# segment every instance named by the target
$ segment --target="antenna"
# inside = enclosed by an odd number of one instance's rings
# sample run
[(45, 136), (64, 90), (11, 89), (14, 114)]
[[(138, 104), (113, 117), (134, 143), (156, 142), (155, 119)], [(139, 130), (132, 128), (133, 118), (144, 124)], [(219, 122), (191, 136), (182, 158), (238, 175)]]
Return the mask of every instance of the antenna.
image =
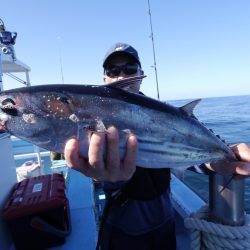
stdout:
[(157, 97), (159, 101), (160, 99), (159, 93), (158, 78), (157, 71), (156, 60), (155, 51), (154, 40), (153, 31), (152, 20), (151, 15), (150, 0), (148, 0), (148, 11), (150, 23), (150, 27), (151, 31), (150, 37), (152, 42), (153, 55), (154, 59), (154, 64), (153, 66), (155, 71), (155, 75), (157, 90)]
[(2, 55), (9, 55), (11, 56), (13, 61), (17, 60), (16, 59), (15, 54), (14, 47), (13, 47), (15, 43), (17, 35), (17, 32), (11, 32), (6, 30), (3, 20), (0, 17), (0, 91), (4, 90), (3, 89), (3, 80), (2, 82), (3, 71), (2, 64), (3, 64), (2, 60)]
[(57, 37), (58, 41), (59, 53), (59, 57), (61, 72), (61, 76), (62, 82), (64, 85), (64, 80), (63, 69), (62, 62), (61, 47), (61, 42), (60, 44), (61, 37), (59, 36)]

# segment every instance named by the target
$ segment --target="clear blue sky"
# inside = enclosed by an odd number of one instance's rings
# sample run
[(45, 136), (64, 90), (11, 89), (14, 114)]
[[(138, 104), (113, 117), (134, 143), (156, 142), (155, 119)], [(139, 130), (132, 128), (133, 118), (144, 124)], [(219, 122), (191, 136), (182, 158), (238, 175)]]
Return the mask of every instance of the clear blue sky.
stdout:
[[(15, 48), (17, 57), (31, 67), (30, 79), (33, 85), (44, 84), (61, 83), (60, 54), (61, 49), (64, 82), (68, 84), (102, 84), (102, 63), (103, 57), (109, 47), (116, 42), (127, 42), (134, 46), (139, 52), (145, 73), (148, 77), (143, 82), (142, 91), (149, 96), (156, 98), (156, 90), (151, 39), (149, 38), (150, 30), (147, 0), (128, 0), (124, 1), (110, 0), (35, 0), (14, 0), (10, 1), (1, 1), (1, 7), (0, 17), (5, 23), (7, 30), (19, 32)], [(160, 94), (161, 100), (179, 99), (250, 94), (250, 0), (150, 0), (151, 8)], [(8, 78), (4, 77), (5, 88), (15, 87), (14, 83)]]

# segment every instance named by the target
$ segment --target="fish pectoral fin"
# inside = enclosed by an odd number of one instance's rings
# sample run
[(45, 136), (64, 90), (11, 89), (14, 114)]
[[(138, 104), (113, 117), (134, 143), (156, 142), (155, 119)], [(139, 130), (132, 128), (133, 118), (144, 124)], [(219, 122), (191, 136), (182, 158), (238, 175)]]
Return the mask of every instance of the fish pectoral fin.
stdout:
[(145, 75), (139, 75), (141, 76), (136, 76), (130, 77), (120, 80), (113, 82), (105, 86), (109, 87), (120, 88), (124, 88), (129, 86), (140, 80), (141, 80), (147, 76)]
[(103, 121), (99, 119), (97, 119), (97, 122), (95, 126), (95, 130), (96, 132), (105, 133), (107, 132), (107, 130), (104, 124), (103, 125)]
[(105, 126), (102, 121), (103, 120), (97, 119), (94, 121), (94, 120), (90, 122), (82, 121), (84, 122), (79, 122), (77, 123), (78, 127), (78, 134), (82, 131), (84, 131), (84, 134), (86, 131), (93, 132), (107, 133), (107, 130)]

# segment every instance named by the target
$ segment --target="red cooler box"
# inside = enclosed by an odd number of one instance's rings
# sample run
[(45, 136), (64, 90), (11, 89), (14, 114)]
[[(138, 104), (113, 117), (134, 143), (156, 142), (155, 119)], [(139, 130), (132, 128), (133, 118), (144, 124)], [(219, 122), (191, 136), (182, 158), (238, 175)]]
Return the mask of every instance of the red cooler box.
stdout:
[(44, 249), (58, 245), (63, 244), (65, 241), (66, 236), (70, 234), (71, 228), (68, 199), (65, 194), (65, 181), (63, 175), (59, 174), (53, 174), (51, 175), (47, 175), (35, 177), (21, 181), (14, 186), (11, 196), (8, 201), (3, 210), (3, 218), (7, 223), (9, 227), (17, 250), (33, 250)]

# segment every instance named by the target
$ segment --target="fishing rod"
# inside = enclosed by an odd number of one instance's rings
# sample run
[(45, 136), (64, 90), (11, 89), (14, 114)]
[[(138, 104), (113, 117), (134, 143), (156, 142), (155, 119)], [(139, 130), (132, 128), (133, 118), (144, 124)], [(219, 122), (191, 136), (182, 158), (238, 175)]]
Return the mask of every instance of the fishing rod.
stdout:
[(150, 36), (152, 43), (153, 55), (154, 61), (154, 65), (153, 65), (155, 72), (155, 77), (157, 89), (157, 96), (158, 100), (160, 100), (159, 91), (158, 76), (157, 72), (156, 57), (155, 52), (154, 39), (153, 30), (152, 19), (151, 15), (150, 0), (148, 0), (148, 11), (150, 24), (150, 28), (151, 32)]
[(61, 41), (61, 37), (59, 36), (57, 37), (58, 41), (58, 45), (59, 53), (59, 58), (60, 66), (61, 74), (62, 84), (64, 84), (64, 76), (63, 71), (62, 56)]

